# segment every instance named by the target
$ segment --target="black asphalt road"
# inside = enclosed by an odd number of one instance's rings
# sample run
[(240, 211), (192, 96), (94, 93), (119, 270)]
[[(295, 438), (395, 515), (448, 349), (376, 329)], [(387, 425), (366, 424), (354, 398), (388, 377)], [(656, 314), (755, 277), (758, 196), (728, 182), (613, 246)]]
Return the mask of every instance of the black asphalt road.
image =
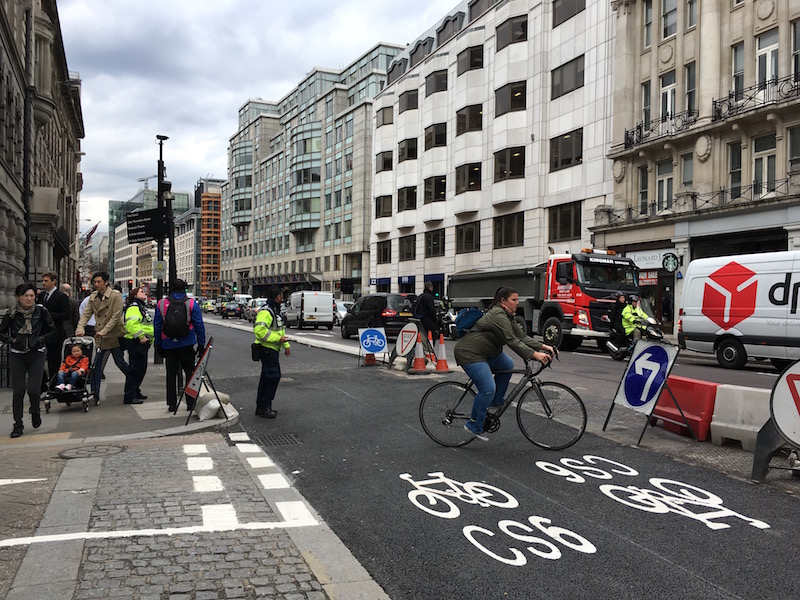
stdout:
[[(210, 371), (218, 388), (229, 393), (242, 409), (242, 426), (257, 440), (392, 599), (551, 598), (794, 598), (800, 588), (800, 530), (797, 498), (764, 486), (751, 485), (707, 469), (689, 466), (643, 449), (619, 445), (589, 434), (568, 451), (546, 452), (525, 441), (510, 415), (488, 443), (475, 442), (461, 450), (439, 447), (425, 435), (416, 416), (420, 396), (437, 378), (433, 376), (416, 379), (379, 368), (358, 368), (354, 357), (294, 344), (292, 357), (281, 359), (284, 376), (274, 407), (280, 412), (275, 421), (252, 417), (259, 365), (249, 362), (249, 334), (209, 325), (216, 342)], [(548, 377), (571, 384), (583, 382), (581, 393), (588, 404), (607, 403), (617, 385), (604, 357), (578, 353), (562, 360)], [(433, 488), (457, 490), (444, 501), (440, 493), (408, 497), (427, 478), (447, 479)], [(468, 482), (479, 482), (497, 488), (489, 491)], [(448, 510), (448, 518), (427, 511)]]

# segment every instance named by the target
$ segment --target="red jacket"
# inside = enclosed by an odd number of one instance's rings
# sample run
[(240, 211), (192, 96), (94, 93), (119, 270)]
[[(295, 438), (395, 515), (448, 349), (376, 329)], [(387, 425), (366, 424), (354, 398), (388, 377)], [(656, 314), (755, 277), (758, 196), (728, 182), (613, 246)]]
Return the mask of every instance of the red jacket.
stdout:
[(70, 355), (66, 357), (59, 370), (66, 373), (83, 369), (84, 371), (88, 371), (89, 365), (89, 360), (87, 356), (82, 356), (77, 360)]

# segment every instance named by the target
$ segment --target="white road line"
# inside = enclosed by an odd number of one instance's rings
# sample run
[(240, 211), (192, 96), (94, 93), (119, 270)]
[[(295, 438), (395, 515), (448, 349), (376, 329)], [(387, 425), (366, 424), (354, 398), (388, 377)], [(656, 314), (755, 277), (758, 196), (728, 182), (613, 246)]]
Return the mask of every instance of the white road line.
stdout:
[(286, 502), (276, 502), (276, 507), (283, 518), (286, 522), (305, 522), (314, 519), (304, 502), (300, 501), (288, 501)]
[(241, 453), (261, 453), (262, 451), (258, 445), (250, 443), (251, 444), (245, 443), (236, 443), (237, 450), (238, 448)]
[(236, 442), (243, 441), (249, 441), (250, 439), (249, 435), (245, 432), (235, 432), (229, 434), (229, 439)]
[(183, 450), (185, 454), (193, 455), (194, 454), (207, 454), (207, 448), (205, 444), (187, 444), (183, 446)]
[(12, 485), (16, 484), (32, 482), (44, 481), (47, 479), (40, 478), (38, 479), (0, 479), (0, 486), (7, 485)]
[(196, 492), (206, 492), (223, 491), (222, 481), (216, 476), (193, 476), (194, 490)]
[(187, 457), (187, 467), (189, 471), (207, 471), (213, 469), (213, 462), (211, 457)]
[(275, 474), (258, 475), (259, 480), (264, 489), (282, 489), (289, 488), (290, 484), (282, 474), (279, 473)]
[(223, 505), (204, 505), (200, 507), (203, 515), (203, 523), (204, 527), (210, 527), (216, 530), (229, 530), (236, 529), (239, 524), (235, 510), (231, 504)]
[(266, 456), (260, 456), (258, 457), (248, 457), (247, 460), (252, 468), (262, 468), (273, 467), (274, 463), (270, 457)]

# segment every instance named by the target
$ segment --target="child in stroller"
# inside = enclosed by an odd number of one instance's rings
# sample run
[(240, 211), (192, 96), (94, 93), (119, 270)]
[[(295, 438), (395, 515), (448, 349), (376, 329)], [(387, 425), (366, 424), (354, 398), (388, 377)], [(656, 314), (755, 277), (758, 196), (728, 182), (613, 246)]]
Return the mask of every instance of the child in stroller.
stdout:
[(64, 360), (57, 374), (58, 385), (56, 387), (61, 391), (71, 391), (76, 385), (80, 377), (84, 377), (89, 369), (89, 359), (84, 354), (80, 344), (73, 344), (70, 349), (70, 353)]

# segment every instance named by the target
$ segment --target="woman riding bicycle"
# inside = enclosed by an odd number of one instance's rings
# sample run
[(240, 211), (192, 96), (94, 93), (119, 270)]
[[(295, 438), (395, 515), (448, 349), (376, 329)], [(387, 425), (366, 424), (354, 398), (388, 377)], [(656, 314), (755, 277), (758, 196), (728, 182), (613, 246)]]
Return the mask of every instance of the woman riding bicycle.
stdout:
[(488, 406), (502, 406), (511, 376), (510, 370), (514, 367), (513, 359), (502, 351), (506, 344), (523, 359), (534, 359), (546, 365), (554, 353), (554, 349), (526, 335), (521, 326), (514, 319), (519, 301), (518, 292), (510, 287), (501, 287), (497, 291), (490, 307), (465, 336), (457, 342), (454, 353), (457, 364), (461, 366), (474, 383), (478, 391), (474, 399), (471, 418), (464, 427), (478, 440), (489, 441), (482, 431)]

